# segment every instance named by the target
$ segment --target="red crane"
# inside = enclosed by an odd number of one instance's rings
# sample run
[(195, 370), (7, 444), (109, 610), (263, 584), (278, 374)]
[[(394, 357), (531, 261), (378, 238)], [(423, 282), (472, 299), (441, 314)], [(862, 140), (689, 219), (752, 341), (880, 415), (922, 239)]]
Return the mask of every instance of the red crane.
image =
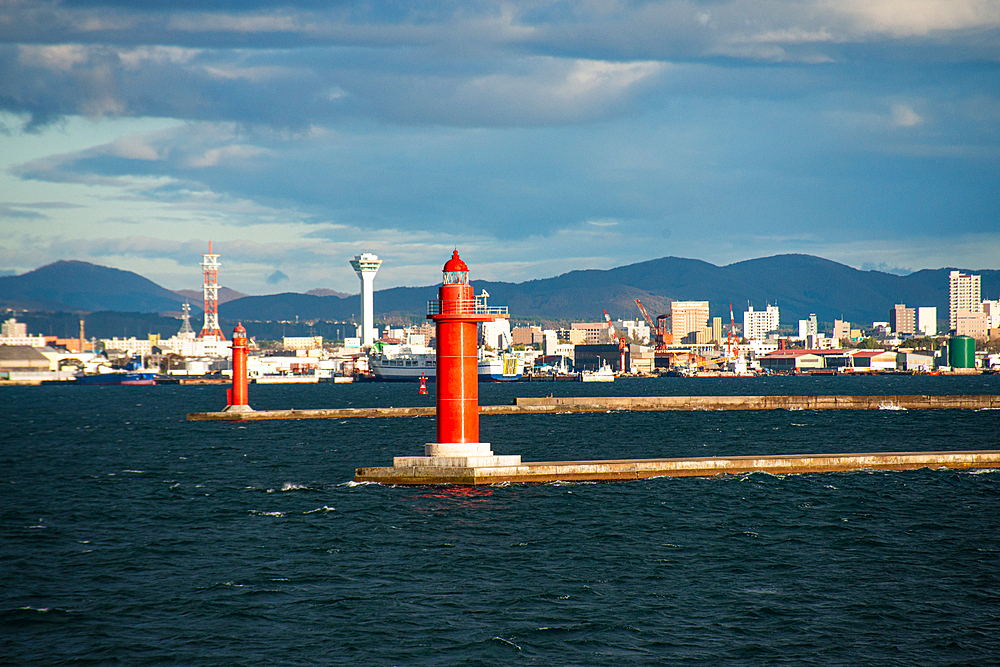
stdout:
[[(639, 308), (644, 318), (651, 330), (651, 334), (654, 338), (655, 349), (658, 351), (666, 349), (665, 340), (665, 326), (661, 326), (658, 322), (655, 323), (644, 306), (639, 299), (634, 299)], [(662, 321), (666, 318), (660, 317), (657, 321)]]
[(619, 369), (621, 373), (625, 373), (626, 355), (627, 341), (625, 336), (617, 337), (616, 331), (608, 314), (605, 309), (602, 309), (608, 328), (608, 332), (610, 337), (617, 342), (619, 348), (620, 358), (620, 365)]
[(728, 355), (730, 359), (735, 359), (739, 354), (739, 345), (738, 338), (735, 333), (735, 324), (731, 301), (730, 303), (731, 327), (729, 333), (727, 346), (728, 350)]

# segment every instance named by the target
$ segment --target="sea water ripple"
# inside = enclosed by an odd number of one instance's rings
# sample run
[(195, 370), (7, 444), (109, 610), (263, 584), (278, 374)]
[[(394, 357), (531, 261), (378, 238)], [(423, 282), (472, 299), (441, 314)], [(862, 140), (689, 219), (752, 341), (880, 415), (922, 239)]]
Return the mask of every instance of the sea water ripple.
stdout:
[[(708, 665), (981, 665), (995, 663), (1000, 644), (1000, 472), (931, 470), (790, 475), (755, 474), (694, 479), (661, 478), (625, 483), (396, 488), (349, 482), (355, 466), (387, 464), (392, 456), (419, 449), (434, 431), (430, 419), (269, 422), (241, 425), (183, 421), (186, 412), (217, 408), (219, 388), (166, 387), (44, 388), (0, 389), (7, 419), (0, 455), (0, 662), (9, 664), (252, 665), (344, 664), (509, 665), (703, 664)], [(526, 460), (1000, 448), (997, 411), (777, 411), (764, 413), (633, 413), (484, 417), (483, 434), (500, 453), (521, 453)], [(359, 403), (375, 396), (398, 405), (417, 404), (403, 387), (269, 387), (255, 396), (266, 407)], [(955, 393), (1000, 393), (981, 378)], [(859, 386), (846, 379), (814, 393), (846, 393)], [(870, 393), (930, 393), (905, 382), (898, 392), (876, 385)], [(483, 393), (502, 403), (512, 388), (489, 388)]]

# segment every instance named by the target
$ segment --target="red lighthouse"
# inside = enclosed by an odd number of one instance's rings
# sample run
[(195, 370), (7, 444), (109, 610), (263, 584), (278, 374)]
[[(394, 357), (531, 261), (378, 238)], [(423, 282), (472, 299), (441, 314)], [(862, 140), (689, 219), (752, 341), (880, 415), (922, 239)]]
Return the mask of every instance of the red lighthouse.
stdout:
[(425, 457), (397, 457), (395, 465), (438, 465), (451, 466), (516, 465), (520, 463), (520, 456), (494, 456), (489, 444), (479, 442), (477, 323), (510, 317), (506, 307), (491, 307), (486, 304), (486, 294), (476, 297), (469, 281), (469, 268), (456, 251), (443, 267), (443, 278), (438, 299), (428, 303), (428, 317), (437, 324), (436, 377), (436, 442), (425, 444)]
[(225, 411), (234, 412), (245, 412), (253, 410), (248, 404), (248, 378), (247, 365), (248, 349), (246, 331), (240, 322), (233, 331), (232, 348), (232, 368), (233, 372), (232, 385), (228, 392), (229, 404)]

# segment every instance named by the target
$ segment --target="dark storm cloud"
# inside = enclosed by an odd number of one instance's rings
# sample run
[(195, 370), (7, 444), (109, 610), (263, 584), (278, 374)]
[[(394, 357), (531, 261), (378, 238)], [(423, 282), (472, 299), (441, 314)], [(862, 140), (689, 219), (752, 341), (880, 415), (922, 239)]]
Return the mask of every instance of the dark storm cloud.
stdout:
[[(885, 239), (998, 231), (997, 200), (991, 193), (1000, 172), (1000, 6), (984, 0), (923, 0), (917, 12), (904, 0), (621, 1), (470, 3), (173, 2), (9, 1), (0, 6), (0, 111), (15, 112), (31, 130), (74, 114), (92, 118), (153, 117), (188, 121), (173, 130), (128, 137), (73, 153), (24, 160), (12, 170), (17, 177), (44, 182), (118, 186), (136, 200), (234, 211), (226, 224), (266, 224), (269, 216), (306, 225), (456, 237), (466, 234), (510, 244), (535, 237), (603, 249), (611, 237), (645, 257), (679, 253), (694, 238), (710, 247), (745, 247), (742, 256)], [(287, 265), (263, 243), (246, 251), (264, 266)], [(919, 265), (909, 258), (880, 258), (894, 267)], [(156, 252), (137, 242), (122, 252)]]
[(349, 118), (367, 118), (404, 123), (494, 127), (578, 123), (631, 113), (645, 100), (671, 93), (665, 62), (709, 63), (734, 85), (742, 68), (794, 63), (807, 66), (793, 71), (786, 85), (822, 87), (831, 63), (842, 63), (835, 78), (857, 87), (884, 69), (885, 60), (996, 61), (1000, 40), (995, 40), (998, 18), (986, 10), (944, 13), (938, 21), (953, 30), (933, 31), (934, 21), (890, 20), (858, 3), (846, 2), (838, 12), (821, 3), (775, 1), (754, 3), (699, 2), (621, 3), (357, 3), (125, 2), (8, 2), (0, 12), (0, 109), (29, 115), (28, 126), (43, 124), (67, 114), (146, 116), (262, 124), (295, 129)]

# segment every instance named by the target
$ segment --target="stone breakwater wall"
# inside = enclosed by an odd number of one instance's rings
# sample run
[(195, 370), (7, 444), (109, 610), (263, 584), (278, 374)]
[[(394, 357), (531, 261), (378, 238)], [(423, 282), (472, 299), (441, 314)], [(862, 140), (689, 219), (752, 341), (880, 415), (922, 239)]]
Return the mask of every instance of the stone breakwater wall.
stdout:
[[(480, 406), (480, 414), (487, 415), (572, 413), (576, 412), (639, 411), (798, 410), (857, 410), (890, 409), (924, 410), (931, 409), (1000, 409), (1000, 395), (900, 395), (848, 396), (830, 395), (826, 396), (689, 396), (516, 398), (514, 405), (494, 405)], [(266, 410), (245, 412), (205, 412), (188, 414), (187, 419), (193, 421), (238, 421), (409, 417), (435, 416), (435, 407), (377, 407), (367, 408)]]
[(559, 481), (624, 481), (658, 477), (702, 477), (723, 474), (746, 474), (754, 472), (764, 472), (772, 474), (823, 473), (857, 470), (908, 470), (921, 468), (984, 469), (1000, 467), (1000, 450), (977, 451), (896, 452), (837, 454), (713, 457), (547, 462), (531, 462), (508, 466), (482, 467), (459, 467), (425, 466), (356, 468), (354, 480), (358, 482), (373, 482), (392, 485), (418, 485), (431, 484), (482, 485), (506, 482), (513, 483), (539, 483)]
[(853, 395), (783, 396), (659, 396), (637, 397), (564, 397), (516, 398), (516, 406), (528, 408), (552, 408), (575, 411), (631, 410), (635, 411), (706, 410), (824, 410), (851, 409), (855, 410), (886, 409), (924, 410), (929, 409), (1000, 409), (1000, 395)]

